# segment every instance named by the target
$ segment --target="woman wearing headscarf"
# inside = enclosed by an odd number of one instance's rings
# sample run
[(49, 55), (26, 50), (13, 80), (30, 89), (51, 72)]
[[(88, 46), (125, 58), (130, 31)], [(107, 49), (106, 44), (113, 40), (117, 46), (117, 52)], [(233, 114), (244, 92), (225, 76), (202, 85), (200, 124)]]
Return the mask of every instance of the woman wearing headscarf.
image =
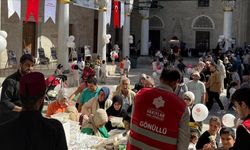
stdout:
[(112, 101), (109, 99), (108, 99), (110, 92), (109, 88), (107, 87), (102, 87), (100, 91), (99, 92), (98, 96), (94, 97), (87, 102), (82, 106), (82, 115), (85, 115), (90, 116), (90, 115), (95, 113), (97, 109), (101, 108), (102, 109), (106, 110), (112, 105)]
[(184, 83), (184, 79), (185, 78), (181, 77), (180, 84), (179, 83), (175, 90), (175, 92), (174, 90), (175, 94), (181, 98), (182, 98), (184, 93), (188, 91), (188, 88), (185, 82)]
[(90, 117), (86, 119), (86, 121), (83, 125), (81, 131), (83, 133), (90, 135), (94, 135), (99, 137), (108, 138), (109, 136), (109, 135), (105, 127), (106, 122), (107, 124), (108, 118), (106, 111), (103, 109), (97, 109), (95, 113)]
[[(107, 130), (109, 131), (113, 129), (120, 128), (118, 127), (123, 127), (122, 118), (126, 116), (127, 114), (125, 110), (123, 109), (122, 108), (123, 102), (123, 98), (121, 96), (117, 95), (115, 96), (114, 96), (112, 100), (113, 102), (112, 106), (111, 106), (106, 110), (109, 120), (106, 125), (105, 124)], [(115, 117), (119, 117), (117, 118), (121, 121), (119, 122), (115, 122), (117, 123), (116, 125), (112, 124), (112, 118), (114, 118)]]

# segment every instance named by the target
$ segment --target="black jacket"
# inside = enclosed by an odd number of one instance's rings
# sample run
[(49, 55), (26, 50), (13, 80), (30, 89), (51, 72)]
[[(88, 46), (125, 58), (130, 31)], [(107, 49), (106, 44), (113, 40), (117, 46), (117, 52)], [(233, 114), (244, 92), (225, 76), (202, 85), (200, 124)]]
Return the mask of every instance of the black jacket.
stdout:
[[(236, 142), (234, 144), (233, 148), (230, 148), (230, 150), (250, 150), (250, 141), (249, 143), (250, 137), (250, 131), (245, 128), (241, 125), (239, 125), (236, 131)], [(249, 114), (244, 121), (249, 120), (250, 118), (250, 114)]]
[(62, 124), (58, 121), (54, 119), (48, 119), (43, 117), (39, 111), (25, 111), (21, 112), (18, 118), (0, 126), (0, 149), (3, 150), (68, 150), (67, 146), (66, 141), (64, 130)]
[[(196, 145), (196, 149), (198, 150), (202, 149), (204, 145), (210, 143), (210, 141), (209, 137), (211, 136), (209, 132), (207, 131), (205, 131), (199, 138)], [(217, 147), (218, 147), (218, 143), (220, 142), (220, 137), (217, 133), (216, 139), (215, 139)]]
[(15, 105), (20, 106), (21, 106), (21, 102), (19, 94), (19, 83), (21, 76), (20, 72), (18, 71), (9, 76), (5, 79), (2, 85), (2, 90), (0, 102), (0, 125), (5, 122), (9, 121), (18, 117), (19, 113), (12, 111), (13, 110)]

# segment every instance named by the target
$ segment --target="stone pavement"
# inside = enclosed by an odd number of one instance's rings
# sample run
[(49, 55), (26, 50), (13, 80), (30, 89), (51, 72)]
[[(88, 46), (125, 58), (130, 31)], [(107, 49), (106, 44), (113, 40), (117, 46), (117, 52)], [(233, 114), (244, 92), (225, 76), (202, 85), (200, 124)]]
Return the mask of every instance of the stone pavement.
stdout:
[[(153, 58), (149, 57), (139, 57), (137, 61), (138, 61), (137, 68), (133, 69), (133, 68), (130, 70), (129, 77), (131, 81), (131, 84), (134, 85), (139, 79), (140, 74), (145, 73), (149, 75), (152, 75), (152, 66), (151, 64), (153, 60)], [(116, 62), (116, 66), (113, 65), (109, 62), (107, 65), (107, 69), (110, 73), (108, 76), (106, 84), (109, 85), (115, 85), (119, 83), (119, 79), (120, 77), (119, 75), (118, 62)], [(48, 65), (35, 65), (34, 70), (37, 71), (41, 72), (47, 77), (52, 74), (56, 68), (56, 62), (54, 62)], [(11, 74), (17, 70), (16, 68), (7, 68), (5, 69), (0, 69), (0, 85), (7, 76)], [(184, 58), (184, 63), (189, 64), (194, 64), (199, 60), (196, 58)], [(115, 73), (112, 72), (116, 71), (115, 72)]]
[[(153, 71), (152, 70), (152, 62), (153, 58), (149, 57), (139, 57), (137, 61), (138, 61), (137, 68), (133, 69), (134, 68), (131, 69), (129, 74), (129, 78), (131, 81), (131, 87), (133, 88), (135, 83), (137, 83), (141, 74), (144, 73), (150, 75), (152, 75)], [(107, 67), (108, 73), (109, 74), (105, 84), (99, 84), (100, 87), (105, 86), (109, 87), (111, 91), (111, 93), (115, 91), (116, 85), (118, 85), (120, 81), (120, 77), (119, 73), (118, 62), (116, 62), (116, 66), (111, 64), (112, 63), (108, 63)], [(46, 77), (52, 74), (53, 74), (54, 71), (56, 67), (56, 63), (53, 63), (48, 66), (44, 65), (36, 65), (35, 67), (35, 71), (39, 71), (43, 73)], [(208, 129), (208, 122), (212, 115), (215, 115), (221, 117), (225, 114), (219, 112), (219, 107), (217, 103), (215, 102), (212, 109), (207, 118), (204, 122), (203, 129), (203, 131)], [(7, 76), (15, 71), (16, 71), (16, 69), (6, 68), (8, 69), (4, 69), (0, 70), (0, 86), (5, 77)], [(184, 58), (184, 62), (187, 66), (187, 64), (192, 64), (193, 66), (198, 62), (198, 58), (194, 58), (186, 57)], [(225, 95), (225, 90), (221, 95), (221, 99), (225, 107), (226, 109), (228, 105), (228, 101)], [(73, 86), (73, 87), (68, 88), (68, 93), (71, 93), (77, 88)], [(235, 114), (235, 112), (233, 111), (229, 111), (225, 113), (230, 113)]]

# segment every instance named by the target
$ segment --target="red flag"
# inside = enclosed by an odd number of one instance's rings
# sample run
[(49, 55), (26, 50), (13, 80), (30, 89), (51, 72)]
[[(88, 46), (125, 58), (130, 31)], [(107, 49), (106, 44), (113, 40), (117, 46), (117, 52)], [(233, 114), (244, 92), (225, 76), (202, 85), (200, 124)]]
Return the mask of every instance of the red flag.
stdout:
[(119, 11), (119, 2), (115, 0), (113, 3), (114, 9), (113, 16), (114, 14), (114, 27), (115, 29), (120, 27), (120, 21), (119, 16), (120, 18)]
[(31, 14), (32, 12), (34, 17), (34, 18), (37, 24), (38, 22), (39, 8), (39, 6), (40, 0), (27, 0), (27, 4), (26, 15), (26, 22), (27, 22)]

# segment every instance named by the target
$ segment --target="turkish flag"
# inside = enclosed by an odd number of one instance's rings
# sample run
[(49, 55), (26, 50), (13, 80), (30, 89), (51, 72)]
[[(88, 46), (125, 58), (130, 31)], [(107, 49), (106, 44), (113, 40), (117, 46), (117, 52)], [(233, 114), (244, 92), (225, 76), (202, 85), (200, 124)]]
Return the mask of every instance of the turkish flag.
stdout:
[(120, 21), (119, 16), (120, 18), (119, 11), (119, 2), (115, 0), (113, 3), (114, 9), (113, 13), (114, 17), (114, 27), (115, 29), (120, 27)]
[(27, 4), (26, 15), (26, 22), (27, 22), (31, 14), (32, 12), (34, 17), (34, 18), (37, 24), (38, 22), (39, 8), (40, 0), (27, 0)]

